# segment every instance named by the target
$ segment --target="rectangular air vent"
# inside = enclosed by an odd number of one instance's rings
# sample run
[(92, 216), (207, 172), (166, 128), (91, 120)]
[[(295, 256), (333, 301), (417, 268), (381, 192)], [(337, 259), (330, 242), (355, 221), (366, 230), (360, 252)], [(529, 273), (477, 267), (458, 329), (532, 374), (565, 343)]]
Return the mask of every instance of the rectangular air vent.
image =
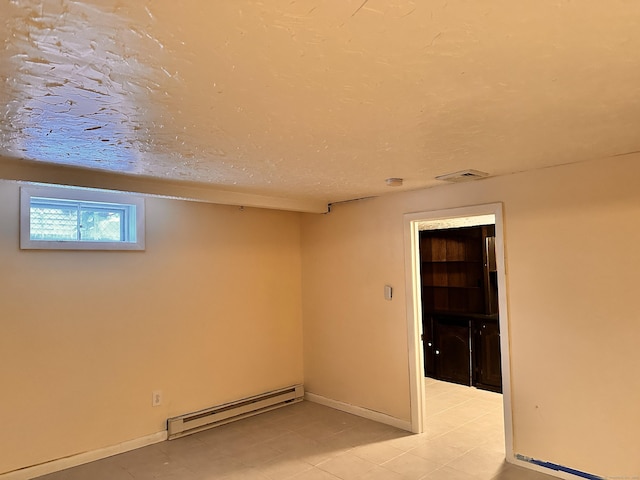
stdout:
[(487, 177), (489, 174), (485, 172), (480, 171), (471, 169), (460, 171), (435, 177), (438, 181), (439, 180), (457, 183), (462, 182), (474, 180)]

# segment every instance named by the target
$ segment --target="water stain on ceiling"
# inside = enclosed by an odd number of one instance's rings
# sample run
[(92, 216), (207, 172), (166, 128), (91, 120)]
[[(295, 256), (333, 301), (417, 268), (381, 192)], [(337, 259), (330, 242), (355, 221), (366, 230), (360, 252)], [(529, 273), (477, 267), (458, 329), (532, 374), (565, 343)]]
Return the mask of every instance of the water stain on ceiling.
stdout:
[(271, 1), (197, 2), (96, 0), (12, 0), (0, 4), (0, 104), (4, 110), (0, 130), (0, 157), (77, 167), (274, 197), (331, 202), (386, 193), (385, 178), (404, 178), (402, 190), (439, 185), (436, 176), (470, 168), (497, 175), (639, 151), (640, 103), (640, 4), (616, 0), (612, 3), (556, 1), (498, 2), (487, 4), (451, 1)]

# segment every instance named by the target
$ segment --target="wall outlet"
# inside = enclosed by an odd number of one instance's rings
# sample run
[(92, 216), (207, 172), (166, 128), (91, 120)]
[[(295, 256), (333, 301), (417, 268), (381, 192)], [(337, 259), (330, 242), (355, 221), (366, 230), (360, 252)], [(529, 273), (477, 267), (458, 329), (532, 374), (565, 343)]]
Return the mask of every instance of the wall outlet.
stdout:
[(160, 406), (162, 403), (162, 391), (158, 390), (152, 392), (152, 405), (153, 407)]

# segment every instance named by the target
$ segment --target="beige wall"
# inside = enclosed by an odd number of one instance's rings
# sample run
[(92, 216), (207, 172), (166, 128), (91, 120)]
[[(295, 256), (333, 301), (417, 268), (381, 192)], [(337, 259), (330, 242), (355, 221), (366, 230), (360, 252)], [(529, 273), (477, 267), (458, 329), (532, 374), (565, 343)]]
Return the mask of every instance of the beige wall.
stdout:
[[(94, 450), (164, 430), (166, 418), (302, 381), (300, 214), (161, 199), (147, 198), (146, 252), (96, 252), (20, 251), (18, 247), (18, 184), (0, 181), (0, 425), (0, 473), (86, 451)], [(163, 406), (151, 407), (151, 395), (156, 388), (164, 392)]]
[[(640, 420), (640, 365), (638, 295), (640, 228), (640, 156), (591, 162), (389, 196), (334, 206), (330, 215), (304, 215), (302, 243), (305, 385), (313, 393), (378, 411), (406, 420), (410, 418), (404, 269), (403, 214), (495, 202), (504, 202), (508, 297), (510, 318), (512, 389), (515, 452), (603, 476), (632, 476), (640, 474), (640, 437), (636, 434)], [(383, 285), (395, 286), (393, 302), (383, 300)]]
[[(515, 452), (604, 476), (632, 476), (640, 473), (639, 449), (640, 359), (636, 280), (640, 269), (640, 226), (639, 157), (624, 157), (400, 194), (335, 206), (329, 215), (298, 214), (148, 198), (146, 252), (64, 252), (18, 250), (18, 185), (0, 181), (0, 386), (0, 424), (0, 472), (123, 442), (163, 430), (165, 418), (303, 380), (302, 362), (304, 346), (304, 383), (310, 392), (409, 421), (409, 408), (403, 228), (403, 213), (504, 201), (510, 321)], [(163, 389), (164, 405), (151, 408), (151, 392)], [(394, 285), (394, 301), (383, 300), (384, 284)]]

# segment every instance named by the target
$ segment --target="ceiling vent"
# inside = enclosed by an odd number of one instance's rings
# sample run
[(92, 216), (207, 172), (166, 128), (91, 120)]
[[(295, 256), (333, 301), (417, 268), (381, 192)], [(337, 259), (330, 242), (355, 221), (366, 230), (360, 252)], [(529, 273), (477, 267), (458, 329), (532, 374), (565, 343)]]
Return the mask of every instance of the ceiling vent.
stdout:
[(439, 180), (457, 183), (469, 181), (487, 177), (489, 174), (485, 172), (480, 171), (471, 169), (460, 171), (435, 177), (438, 181)]

